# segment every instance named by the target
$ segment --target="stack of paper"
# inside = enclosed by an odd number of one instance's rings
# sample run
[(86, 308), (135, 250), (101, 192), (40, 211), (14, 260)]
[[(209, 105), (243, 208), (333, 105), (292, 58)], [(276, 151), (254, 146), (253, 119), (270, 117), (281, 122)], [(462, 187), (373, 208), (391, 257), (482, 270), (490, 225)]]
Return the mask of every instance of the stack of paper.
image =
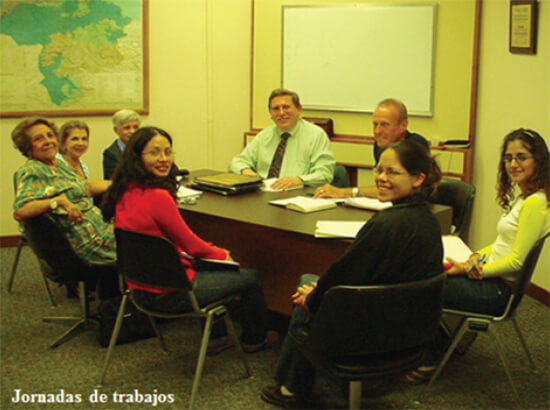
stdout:
[(178, 190), (177, 195), (179, 200), (185, 199), (188, 198), (198, 198), (202, 193), (202, 191), (196, 190), (190, 188), (184, 187), (186, 186), (181, 185)]
[(329, 199), (314, 199), (310, 197), (300, 196), (299, 196), (277, 200), (275, 200), (268, 202), (273, 205), (277, 205), (284, 206), (289, 209), (301, 212), (306, 213), (328, 209), (337, 207), (337, 200)]
[(463, 262), (467, 260), (473, 253), (471, 249), (464, 243), (460, 237), (456, 236), (442, 236), (442, 240), (444, 253), (444, 257), (443, 260), (445, 261), (448, 256), (458, 262)]
[(263, 182), (263, 186), (261, 189), (266, 192), (277, 192), (290, 190), (303, 188), (303, 185), (299, 185), (289, 188), (282, 190), (284, 189), (272, 189), (271, 185), (280, 178), (274, 178), (264, 179)]
[(362, 227), (365, 223), (365, 221), (333, 221), (321, 220), (317, 221), (314, 235), (315, 237), (334, 238), (355, 238), (357, 234)]
[(353, 198), (347, 198), (344, 202), (345, 205), (351, 206), (364, 209), (373, 210), (382, 210), (388, 208), (392, 206), (392, 202), (382, 202), (375, 198), (359, 197)]

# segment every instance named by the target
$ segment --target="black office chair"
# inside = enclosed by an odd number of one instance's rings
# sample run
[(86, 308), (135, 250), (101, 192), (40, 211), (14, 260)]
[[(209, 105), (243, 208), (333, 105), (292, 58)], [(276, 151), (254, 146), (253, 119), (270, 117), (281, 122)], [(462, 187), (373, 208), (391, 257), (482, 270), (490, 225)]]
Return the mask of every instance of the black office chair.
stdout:
[[(7, 289), (8, 293), (11, 293), (14, 279), (16, 273), (19, 260), (22, 248), (27, 242), (24, 232), (21, 232), (16, 251), (16, 254), (12, 266)], [(40, 270), (47, 293), (52, 307), (57, 307), (55, 302), (47, 279), (48, 273), (48, 268), (42, 263), (40, 263)], [(16, 189), (16, 179), (14, 173), (13, 180), (14, 192)]]
[[(197, 318), (206, 320), (204, 327), (195, 373), (189, 407), (193, 407), (200, 382), (213, 322), (217, 320), (224, 319), (228, 334), (235, 344), (246, 371), (247, 378), (251, 373), (239, 340), (236, 335), (232, 322), (226, 308), (223, 304), (235, 298), (236, 294), (229, 296), (212, 303), (206, 306), (200, 307), (194, 294), (192, 284), (189, 280), (182, 264), (178, 250), (166, 239), (137, 232), (115, 228), (115, 233), (117, 244), (117, 259), (123, 296), (109, 345), (99, 385), (103, 384), (112, 352), (115, 346), (121, 326), (127, 300), (131, 302), (137, 309), (148, 316), (161, 344), (161, 348), (167, 352), (166, 345), (154, 318)], [(168, 290), (185, 289), (194, 310), (185, 313), (171, 314), (153, 310), (149, 307), (144, 307), (135, 299), (133, 291), (124, 286), (124, 279), (150, 287)]]
[(511, 374), (504, 352), (500, 337), (497, 331), (497, 324), (510, 320), (513, 324), (518, 337), (532, 369), (535, 370), (536, 368), (516, 320), (514, 314), (528, 287), (544, 243), (550, 234), (548, 234), (538, 240), (528, 254), (521, 269), (521, 273), (513, 288), (511, 296), (503, 313), (499, 316), (495, 316), (444, 308), (442, 313), (445, 315), (452, 315), (459, 318), (459, 323), (454, 333), (450, 332), (448, 324), (445, 321), (443, 315), (442, 325), (445, 330), (449, 335), (452, 341), (438, 367), (432, 376), (426, 388), (430, 387), (438, 376), (466, 332), (486, 333), (493, 334), (498, 353), (506, 374), (519, 405), (523, 407), (521, 398), (513, 380)]
[(49, 266), (50, 270), (44, 273), (49, 274), (48, 278), (55, 282), (63, 284), (78, 281), (78, 293), (81, 309), (80, 315), (76, 316), (52, 317), (43, 317), (44, 322), (69, 322), (74, 323), (72, 327), (50, 345), (51, 349), (57, 347), (90, 327), (91, 323), (87, 294), (89, 290), (95, 289), (99, 278), (104, 275), (116, 278), (116, 266), (98, 265), (91, 264), (79, 258), (71, 246), (68, 240), (58, 225), (49, 214), (43, 214), (23, 221), (25, 236), (31, 248), (41, 262), (42, 267)]
[(341, 165), (335, 165), (334, 170), (334, 174), (333, 179), (331, 184), (336, 187), (343, 188), (350, 187), (350, 180), (346, 170), (345, 166)]
[(386, 378), (417, 368), (423, 361), (426, 350), (434, 340), (440, 319), (445, 275), (441, 274), (425, 280), (400, 284), (375, 286), (337, 286), (328, 290), (311, 324), (298, 327), (291, 335), (304, 355), (316, 368), (332, 377), (349, 381), (349, 406), (353, 409), (360, 408), (362, 380)]
[(443, 177), (435, 193), (430, 196), (430, 202), (450, 206), (453, 208), (453, 217), (452, 221), (454, 228), (452, 234), (460, 237), (466, 241), (470, 223), (476, 188), (470, 183), (447, 177)]
[[(19, 261), (21, 252), (23, 247), (27, 242), (26, 238), (23, 232), (21, 232), (16, 251), (16, 254), (12, 266), (8, 283), (7, 291), (10, 293), (12, 292), (13, 284)], [(47, 273), (48, 269), (39, 259), (40, 270), (49, 300), (53, 308), (57, 306), (53, 298), (53, 296), (47, 280)]]

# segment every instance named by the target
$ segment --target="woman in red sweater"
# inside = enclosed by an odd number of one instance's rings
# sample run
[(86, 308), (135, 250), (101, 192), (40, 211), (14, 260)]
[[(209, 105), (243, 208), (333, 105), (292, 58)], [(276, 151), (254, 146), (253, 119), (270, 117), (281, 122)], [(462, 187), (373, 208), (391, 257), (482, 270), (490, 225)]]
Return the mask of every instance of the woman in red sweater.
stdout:
[[(153, 127), (145, 127), (137, 130), (130, 139), (112, 178), (112, 183), (102, 205), (104, 218), (110, 221), (114, 216), (114, 226), (116, 227), (166, 238), (172, 242), (180, 252), (184, 252), (193, 257), (223, 260), (231, 260), (229, 252), (204, 241), (192, 232), (183, 219), (177, 207), (176, 198), (178, 186), (172, 146), (172, 138), (164, 130)], [(265, 323), (266, 311), (260, 275), (255, 270), (195, 270), (191, 262), (182, 255), (181, 259), (189, 279), (193, 281), (195, 294), (200, 305), (204, 305), (230, 294), (239, 293), (243, 314), (243, 331), (241, 338), (244, 350), (250, 352), (259, 351), (266, 346), (267, 330)], [(168, 291), (147, 287), (127, 281), (127, 286), (135, 290), (135, 295), (144, 305), (166, 312), (184, 312), (192, 309), (185, 291)], [(210, 354), (216, 353), (229, 346), (223, 322), (217, 322), (213, 329), (209, 349)]]

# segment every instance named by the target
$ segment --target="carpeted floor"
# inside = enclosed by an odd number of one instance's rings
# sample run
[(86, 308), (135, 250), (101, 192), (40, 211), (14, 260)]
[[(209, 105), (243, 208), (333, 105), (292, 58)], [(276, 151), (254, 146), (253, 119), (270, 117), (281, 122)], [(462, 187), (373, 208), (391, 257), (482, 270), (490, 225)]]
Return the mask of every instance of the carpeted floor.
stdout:
[[(199, 342), (199, 327), (191, 322), (178, 321), (162, 325), (170, 353), (163, 354), (155, 338), (116, 347), (106, 381), (101, 389), (96, 389), (106, 351), (98, 345), (96, 331), (87, 332), (55, 349), (49, 349), (49, 344), (66, 329), (66, 325), (41, 322), (42, 316), (78, 311), (77, 299), (66, 299), (64, 290), (52, 284), (55, 300), (61, 304), (55, 309), (50, 307), (36, 260), (27, 246), (23, 251), (11, 295), (7, 293), (7, 283), (16, 248), (0, 248), (1, 285), (0, 336), (1, 358), (1, 393), (0, 408), (39, 409), (99, 408), (104, 409), (171, 408), (182, 409), (187, 407)], [(428, 408), (433, 409), (518, 408), (492, 342), (487, 335), (481, 335), (465, 356), (457, 356), (452, 358), (435, 384), (426, 394), (421, 387), (393, 383), (371, 393), (365, 386), (364, 406), (370, 408)], [(245, 380), (243, 368), (232, 350), (207, 358), (196, 407), (215, 409), (242, 409), (273, 408), (260, 399), (259, 393), (265, 384), (271, 383), (279, 347), (278, 345), (259, 353), (247, 355), (254, 376)], [(549, 308), (526, 296), (518, 313), (518, 319), (538, 368), (537, 374), (530, 371), (510, 323), (504, 324), (502, 335), (515, 380), (526, 408), (549, 409)], [(346, 408), (345, 388), (321, 379), (315, 386), (320, 405), (332, 408)], [(45, 394), (53, 400), (64, 399), (64, 403), (30, 403), (33, 394)], [(26, 402), (11, 402), (20, 397)]]

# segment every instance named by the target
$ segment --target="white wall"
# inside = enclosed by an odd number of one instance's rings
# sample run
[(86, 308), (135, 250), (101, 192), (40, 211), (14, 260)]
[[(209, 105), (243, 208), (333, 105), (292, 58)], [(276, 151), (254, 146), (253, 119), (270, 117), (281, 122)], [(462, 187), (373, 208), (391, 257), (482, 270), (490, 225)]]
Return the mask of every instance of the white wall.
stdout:
[[(512, 130), (521, 127), (531, 128), (539, 132), (550, 147), (550, 53), (549, 49), (550, 31), (550, 0), (539, 1), (538, 44), (536, 55), (511, 54), (508, 50), (509, 10), (510, 1), (498, 0), (484, 0), (482, 15), (482, 32), (477, 123), (474, 160), (473, 182), (477, 188), (477, 193), (470, 232), (470, 242), (473, 248), (478, 248), (493, 241), (496, 235), (496, 224), (501, 212), (496, 202), (496, 176), (500, 144), (504, 136)], [(548, 290), (550, 289), (550, 241), (547, 241), (537, 267), (533, 281), (538, 285)]]

